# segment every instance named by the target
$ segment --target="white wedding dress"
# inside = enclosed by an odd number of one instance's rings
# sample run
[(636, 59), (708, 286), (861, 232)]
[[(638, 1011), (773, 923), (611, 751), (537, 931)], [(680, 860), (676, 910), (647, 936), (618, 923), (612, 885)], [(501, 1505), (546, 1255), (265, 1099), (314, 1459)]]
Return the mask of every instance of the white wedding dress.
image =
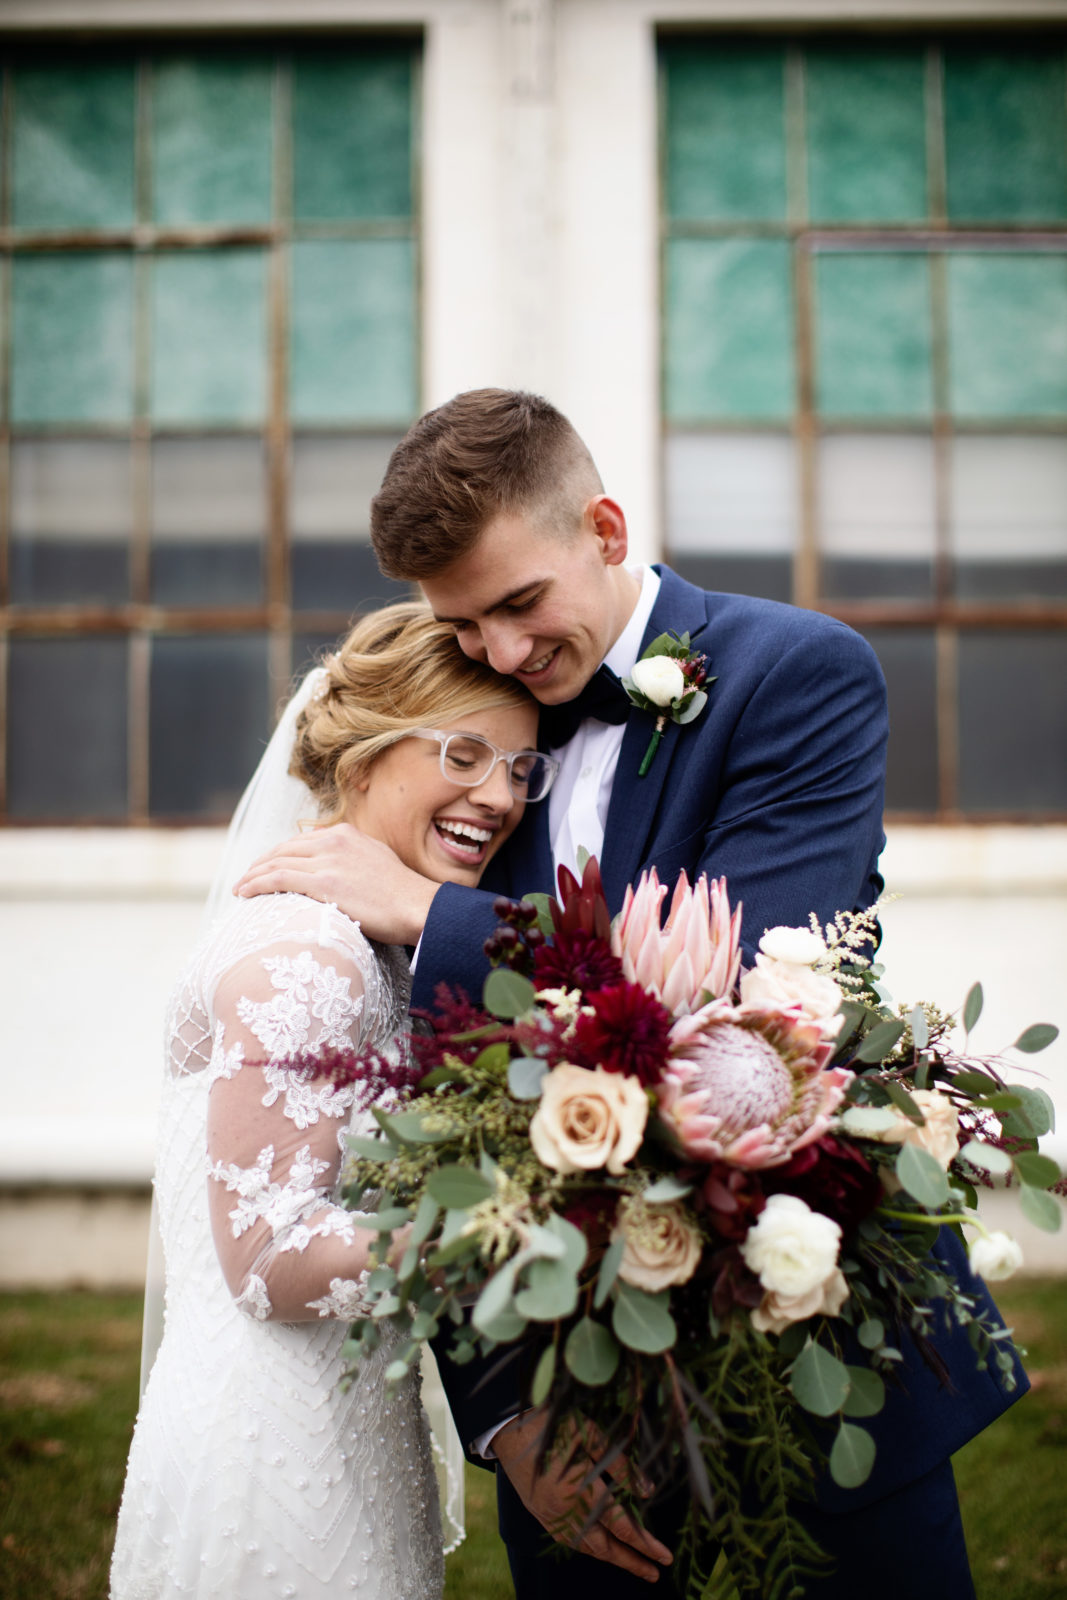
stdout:
[(374, 1122), (352, 1086), (339, 1088), (324, 1077), (299, 1079), (280, 1064), (295, 1052), (333, 1046), (385, 1047), (404, 1023), (409, 981), (403, 954), (368, 945), (356, 925), (336, 909), (293, 894), (247, 900), (209, 931), (180, 982), (170, 1006), (156, 1188), (166, 1267), (165, 1329), (135, 1428), (112, 1562), (112, 1600), (284, 1600), (316, 1600), (353, 1595), (363, 1600), (438, 1600), (443, 1586), (442, 1536), (428, 1430), (415, 1378), (387, 1391), (383, 1375), (393, 1348), (388, 1338), (343, 1392), (341, 1347), (351, 1318), (365, 1310), (359, 1252), (369, 1237), (338, 1202), (344, 1135)]

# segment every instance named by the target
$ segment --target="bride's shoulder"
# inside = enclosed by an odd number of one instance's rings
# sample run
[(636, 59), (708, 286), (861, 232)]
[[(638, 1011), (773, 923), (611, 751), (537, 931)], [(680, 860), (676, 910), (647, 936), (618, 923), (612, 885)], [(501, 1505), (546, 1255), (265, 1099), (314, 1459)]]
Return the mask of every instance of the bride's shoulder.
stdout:
[(194, 955), (193, 964), (217, 976), (247, 957), (279, 947), (310, 949), (318, 948), (355, 963), (362, 971), (376, 964), (377, 954), (356, 923), (334, 906), (292, 892), (242, 898), (208, 927)]

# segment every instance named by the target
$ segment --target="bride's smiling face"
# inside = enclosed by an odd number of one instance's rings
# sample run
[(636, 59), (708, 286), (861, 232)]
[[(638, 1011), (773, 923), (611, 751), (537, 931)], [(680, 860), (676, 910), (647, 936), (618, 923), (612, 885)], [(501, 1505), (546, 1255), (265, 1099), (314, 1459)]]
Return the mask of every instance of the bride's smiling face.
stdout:
[[(441, 766), (441, 746), (437, 740), (406, 736), (385, 749), (350, 790), (344, 819), (390, 847), (405, 865), (433, 881), (475, 885), (488, 862), (512, 833), (523, 812), (524, 803), (511, 797), (505, 762), (498, 762), (485, 780), (468, 788), (445, 778)], [(505, 752), (532, 749), (536, 745), (537, 707), (502, 706), (468, 714), (450, 722), (426, 722), (444, 733), (462, 732), (478, 735)]]

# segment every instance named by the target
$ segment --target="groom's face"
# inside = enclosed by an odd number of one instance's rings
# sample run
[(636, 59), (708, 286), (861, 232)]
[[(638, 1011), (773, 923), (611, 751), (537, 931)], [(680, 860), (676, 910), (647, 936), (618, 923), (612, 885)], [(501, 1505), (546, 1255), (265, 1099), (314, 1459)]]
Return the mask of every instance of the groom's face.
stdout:
[(437, 617), (452, 624), (463, 653), (519, 680), (544, 704), (557, 704), (573, 698), (591, 677), (623, 628), (633, 606), (632, 582), (621, 565), (626, 553), (625, 519), (614, 503), (601, 497), (589, 503), (577, 533), (566, 535), (538, 526), (522, 515), (501, 515), (487, 526), (472, 549), (439, 575), (422, 581), (422, 588)]

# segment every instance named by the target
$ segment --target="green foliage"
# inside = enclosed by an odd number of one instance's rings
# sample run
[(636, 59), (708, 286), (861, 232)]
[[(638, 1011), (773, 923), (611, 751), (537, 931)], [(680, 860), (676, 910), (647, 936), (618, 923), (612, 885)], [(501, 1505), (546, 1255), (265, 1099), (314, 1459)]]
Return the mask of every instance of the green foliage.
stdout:
[(613, 1330), (620, 1343), (631, 1350), (646, 1354), (658, 1354), (672, 1348), (676, 1341), (677, 1329), (669, 1308), (669, 1297), (666, 1292), (653, 1296), (620, 1280), (616, 1285), (612, 1319)]

